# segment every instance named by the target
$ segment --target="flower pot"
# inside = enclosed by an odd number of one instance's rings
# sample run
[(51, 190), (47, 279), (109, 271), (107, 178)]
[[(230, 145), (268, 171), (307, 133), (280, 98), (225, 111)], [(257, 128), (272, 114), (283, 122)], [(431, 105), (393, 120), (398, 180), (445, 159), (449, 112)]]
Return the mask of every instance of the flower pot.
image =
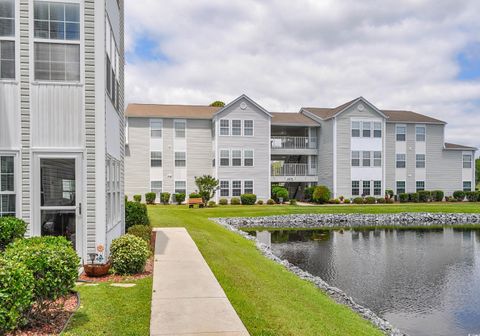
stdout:
[(83, 265), (85, 274), (90, 277), (99, 277), (107, 275), (111, 266), (110, 262), (106, 264), (85, 264)]

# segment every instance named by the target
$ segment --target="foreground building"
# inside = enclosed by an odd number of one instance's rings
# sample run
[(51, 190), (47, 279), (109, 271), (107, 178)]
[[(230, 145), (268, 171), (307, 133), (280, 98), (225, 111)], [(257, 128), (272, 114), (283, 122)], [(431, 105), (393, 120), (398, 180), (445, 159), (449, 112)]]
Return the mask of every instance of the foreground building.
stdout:
[(361, 97), (334, 108), (302, 108), (298, 113), (278, 113), (267, 111), (247, 96), (243, 95), (224, 107), (174, 105), (130, 104), (126, 111), (127, 124), (126, 165), (126, 194), (130, 197), (148, 192), (192, 193), (196, 190), (194, 178), (208, 173), (221, 181), (216, 198), (229, 198), (252, 192), (263, 200), (270, 198), (271, 184), (280, 184), (288, 187), (291, 197), (302, 199), (304, 188), (311, 185), (327, 185), (333, 192), (334, 197), (382, 196), (388, 188), (397, 194), (425, 190), (443, 190), (448, 196), (457, 190), (473, 190), (475, 175), (474, 161), (475, 148), (447, 143), (444, 138), (446, 123), (430, 117), (409, 111), (380, 110)]
[(123, 76), (123, 0), (70, 0), (66, 1), (22, 0), (0, 0), (0, 159), (1, 165), (0, 216), (17, 216), (28, 222), (28, 236), (61, 235), (71, 240), (80, 256), (85, 259), (88, 253), (96, 252), (105, 257), (110, 241), (123, 232), (123, 159), (124, 155)]

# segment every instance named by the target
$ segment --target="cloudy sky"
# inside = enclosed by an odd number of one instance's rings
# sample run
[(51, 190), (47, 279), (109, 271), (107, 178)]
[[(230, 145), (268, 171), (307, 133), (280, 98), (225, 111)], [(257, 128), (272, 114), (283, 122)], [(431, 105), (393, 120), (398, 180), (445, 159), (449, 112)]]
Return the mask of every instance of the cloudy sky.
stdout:
[(185, 104), (208, 104), (215, 100), (230, 101), (244, 92), (270, 111), (297, 111), (303, 106), (334, 107), (361, 95), (380, 108), (393, 109), (407, 109), (431, 115), (448, 122), (447, 141), (480, 146), (480, 0), (270, 0), (126, 0), (126, 59), (127, 102), (139, 102)]

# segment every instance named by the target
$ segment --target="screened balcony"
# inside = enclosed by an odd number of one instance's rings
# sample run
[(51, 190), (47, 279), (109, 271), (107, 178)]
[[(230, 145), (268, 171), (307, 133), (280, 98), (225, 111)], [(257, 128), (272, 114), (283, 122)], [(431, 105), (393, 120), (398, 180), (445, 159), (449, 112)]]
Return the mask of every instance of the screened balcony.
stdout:
[(287, 149), (289, 150), (294, 149), (317, 149), (317, 137), (287, 136), (271, 136), (271, 149)]

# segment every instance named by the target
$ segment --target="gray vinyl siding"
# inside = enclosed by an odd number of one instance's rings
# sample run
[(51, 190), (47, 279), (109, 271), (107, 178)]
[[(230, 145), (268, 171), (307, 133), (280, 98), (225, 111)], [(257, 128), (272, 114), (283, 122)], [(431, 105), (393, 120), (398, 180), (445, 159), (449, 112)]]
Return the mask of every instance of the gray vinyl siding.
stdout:
[[(174, 130), (173, 119), (163, 119), (163, 150), (162, 154), (163, 164), (163, 183), (162, 187), (163, 191), (167, 192), (174, 193), (174, 179), (175, 173), (174, 152), (175, 148), (174, 143)], [(188, 128), (186, 131), (188, 137)]]
[(385, 158), (384, 160), (386, 176), (385, 179), (385, 190), (391, 190), (396, 191), (396, 158), (395, 147), (396, 141), (395, 128), (395, 124), (391, 123), (386, 123), (386, 131), (385, 135), (386, 139), (386, 148), (384, 156)]
[(197, 189), (198, 189), (195, 183), (195, 177), (206, 175), (213, 175), (212, 161), (213, 157), (212, 146), (212, 122), (209, 120), (197, 120), (191, 119), (187, 121), (187, 191), (190, 193)]
[(407, 124), (406, 145), (406, 177), (407, 175), (406, 186), (407, 192), (416, 192), (416, 176), (415, 172), (416, 168), (416, 147), (415, 149), (416, 141), (415, 124)]
[(0, 136), (0, 149), (13, 149), (18, 150), (20, 147), (20, 123), (19, 100), (19, 87), (17, 83), (7, 82), (0, 82), (0, 123), (1, 127)]
[(333, 151), (333, 138), (334, 140), (333, 131), (333, 120), (321, 122), (321, 126), (318, 131), (319, 135), (318, 136), (318, 167), (319, 185), (323, 185), (327, 186), (331, 190), (333, 190), (333, 172), (334, 168)]

